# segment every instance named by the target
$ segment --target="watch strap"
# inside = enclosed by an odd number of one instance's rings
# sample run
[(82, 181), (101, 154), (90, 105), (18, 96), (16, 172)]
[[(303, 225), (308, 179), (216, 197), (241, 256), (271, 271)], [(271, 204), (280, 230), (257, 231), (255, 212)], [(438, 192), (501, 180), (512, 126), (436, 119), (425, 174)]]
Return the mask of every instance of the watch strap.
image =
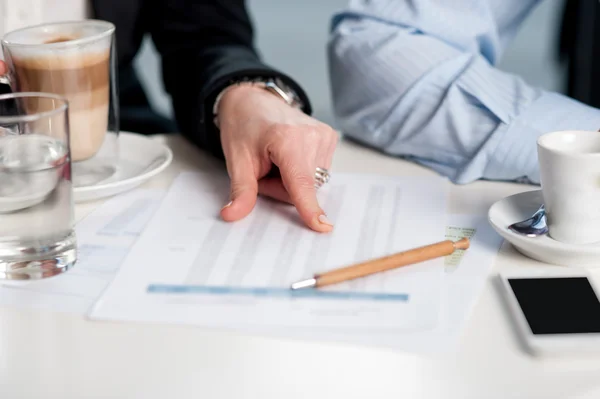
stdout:
[(295, 108), (303, 108), (303, 104), (300, 98), (294, 90), (283, 82), (280, 78), (242, 78), (230, 84), (221, 90), (216, 97), (214, 102), (212, 112), (213, 110), (214, 123), (218, 128), (218, 108), (223, 97), (226, 92), (233, 87), (239, 86), (243, 84), (248, 84), (262, 88), (270, 92), (279, 97), (289, 105)]

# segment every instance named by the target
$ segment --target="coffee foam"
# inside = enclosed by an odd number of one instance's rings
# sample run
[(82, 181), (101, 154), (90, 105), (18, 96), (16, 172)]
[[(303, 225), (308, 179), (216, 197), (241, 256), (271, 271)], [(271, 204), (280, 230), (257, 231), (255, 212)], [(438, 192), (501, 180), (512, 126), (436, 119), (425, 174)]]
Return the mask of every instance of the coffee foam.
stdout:
[[(5, 44), (8, 50), (9, 57), (28, 68), (42, 68), (63, 69), (83, 67), (100, 62), (104, 59), (110, 57), (110, 52), (112, 41), (111, 36), (102, 37), (94, 41), (88, 41), (80, 42), (77, 40), (44, 44), (48, 40), (52, 40), (59, 37), (74, 36), (70, 31), (56, 31), (58, 32), (45, 33), (28, 45), (18, 45), (19, 41), (12, 43)], [(27, 37), (32, 35), (30, 34), (26, 35), (22, 34)]]
[(61, 36), (54, 37), (49, 39), (47, 39), (42, 43), (47, 44), (60, 43), (67, 42), (79, 39), (81, 37), (65, 35), (61, 35)]
[[(76, 47), (78, 48), (105, 44), (109, 45), (115, 28), (113, 24), (106, 21), (92, 20), (79, 20), (81, 21), (61, 22), (32, 26), (12, 31), (4, 35), (3, 42), (7, 47), (38, 51), (40, 47), (56, 49), (66, 49)], [(69, 38), (69, 41), (55, 40), (58, 38)], [(50, 46), (44, 46), (45, 43)]]

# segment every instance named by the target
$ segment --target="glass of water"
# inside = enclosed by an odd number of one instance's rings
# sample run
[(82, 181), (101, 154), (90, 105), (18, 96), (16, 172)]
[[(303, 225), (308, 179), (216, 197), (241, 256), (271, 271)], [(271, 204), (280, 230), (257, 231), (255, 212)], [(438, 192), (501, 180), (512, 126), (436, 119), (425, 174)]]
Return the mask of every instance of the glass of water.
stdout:
[(0, 279), (35, 279), (53, 276), (69, 269), (76, 262), (76, 240), (74, 230), (73, 192), (71, 177), (71, 165), (69, 139), (68, 103), (62, 96), (43, 93), (15, 93), (0, 96)]

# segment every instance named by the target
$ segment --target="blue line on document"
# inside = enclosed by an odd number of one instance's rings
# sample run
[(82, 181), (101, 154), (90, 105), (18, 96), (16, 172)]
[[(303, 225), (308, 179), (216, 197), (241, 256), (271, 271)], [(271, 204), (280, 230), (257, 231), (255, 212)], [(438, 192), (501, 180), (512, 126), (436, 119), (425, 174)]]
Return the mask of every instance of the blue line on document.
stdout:
[(324, 291), (316, 289), (293, 290), (285, 288), (261, 287), (238, 287), (216, 286), (184, 285), (152, 284), (147, 287), (147, 292), (151, 294), (195, 294), (218, 295), (241, 295), (257, 297), (301, 298), (311, 298), (345, 300), (367, 300), (384, 301), (409, 302), (409, 295), (402, 293), (379, 293), (357, 292)]

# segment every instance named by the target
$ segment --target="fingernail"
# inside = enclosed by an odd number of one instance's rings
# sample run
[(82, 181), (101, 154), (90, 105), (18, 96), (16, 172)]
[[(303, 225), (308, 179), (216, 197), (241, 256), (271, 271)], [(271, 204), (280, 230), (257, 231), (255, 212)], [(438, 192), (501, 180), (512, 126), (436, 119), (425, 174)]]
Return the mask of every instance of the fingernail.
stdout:
[(220, 209), (222, 210), (232, 205), (233, 201), (231, 201), (229, 202)]
[(328, 226), (333, 226), (333, 223), (329, 220), (325, 214), (323, 214), (318, 217), (319, 222), (321, 222), (323, 224), (330, 225)]

